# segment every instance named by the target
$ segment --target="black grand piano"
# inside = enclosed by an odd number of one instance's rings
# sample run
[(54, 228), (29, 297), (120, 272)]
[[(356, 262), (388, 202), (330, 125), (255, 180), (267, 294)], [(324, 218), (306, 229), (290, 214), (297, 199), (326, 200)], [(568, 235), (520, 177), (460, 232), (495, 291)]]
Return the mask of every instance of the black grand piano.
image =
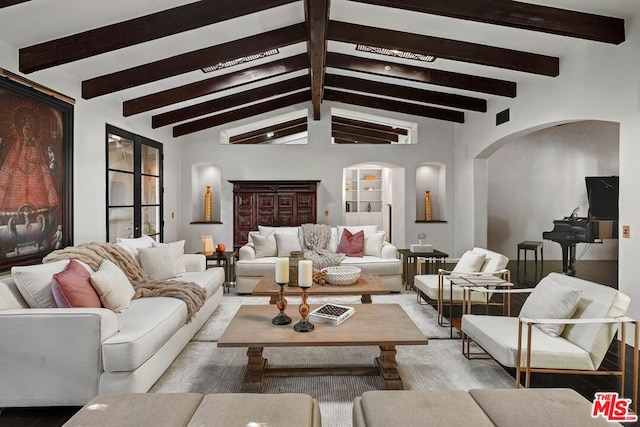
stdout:
[(619, 177), (615, 176), (607, 177), (586, 177), (587, 196), (589, 205), (588, 217), (577, 217), (577, 207), (571, 215), (562, 219), (553, 221), (554, 227), (552, 231), (543, 232), (543, 239), (551, 240), (560, 244), (562, 248), (563, 273), (570, 275), (575, 275), (575, 255), (577, 243), (602, 243), (602, 239), (618, 239), (618, 187)]

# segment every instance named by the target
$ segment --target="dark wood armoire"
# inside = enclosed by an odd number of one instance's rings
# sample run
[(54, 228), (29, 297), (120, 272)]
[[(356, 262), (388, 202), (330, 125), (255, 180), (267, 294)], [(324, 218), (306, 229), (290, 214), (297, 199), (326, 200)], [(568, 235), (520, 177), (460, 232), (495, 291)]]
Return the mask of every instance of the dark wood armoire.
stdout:
[(248, 232), (258, 230), (258, 225), (269, 226), (296, 226), (306, 223), (315, 223), (317, 218), (317, 188), (319, 181), (315, 180), (260, 181), (229, 180), (233, 184), (234, 204), (233, 240), (234, 252), (248, 242)]

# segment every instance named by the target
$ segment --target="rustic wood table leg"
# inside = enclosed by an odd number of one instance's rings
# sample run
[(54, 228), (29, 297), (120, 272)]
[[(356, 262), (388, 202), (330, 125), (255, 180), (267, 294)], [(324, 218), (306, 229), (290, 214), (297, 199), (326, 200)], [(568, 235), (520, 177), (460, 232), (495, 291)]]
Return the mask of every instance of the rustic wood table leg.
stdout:
[(263, 351), (263, 347), (249, 347), (247, 351), (248, 363), (247, 368), (248, 368), (241, 388), (241, 392), (260, 393), (261, 391), (261, 383), (263, 374), (267, 361), (262, 355)]
[(385, 346), (379, 346), (380, 350), (380, 356), (376, 358), (376, 362), (380, 370), (380, 374), (384, 381), (386, 390), (403, 390), (403, 383), (397, 368), (396, 353), (397, 353), (395, 345), (387, 345)]
[(361, 302), (364, 304), (370, 304), (372, 303), (372, 299), (370, 294), (363, 294), (361, 297)]
[(276, 304), (278, 297), (278, 295), (272, 295), (271, 294), (269, 303), (272, 304)]

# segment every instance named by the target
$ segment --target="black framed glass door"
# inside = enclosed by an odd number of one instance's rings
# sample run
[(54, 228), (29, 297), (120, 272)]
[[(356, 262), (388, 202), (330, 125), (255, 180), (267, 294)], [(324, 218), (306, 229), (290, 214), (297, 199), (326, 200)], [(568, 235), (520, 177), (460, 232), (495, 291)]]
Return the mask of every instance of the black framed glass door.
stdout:
[(162, 175), (163, 159), (162, 144), (157, 142), (107, 124), (106, 132), (107, 180), (107, 241), (114, 241), (118, 238), (127, 238), (138, 237), (144, 234), (150, 236), (160, 243), (163, 238), (163, 182)]

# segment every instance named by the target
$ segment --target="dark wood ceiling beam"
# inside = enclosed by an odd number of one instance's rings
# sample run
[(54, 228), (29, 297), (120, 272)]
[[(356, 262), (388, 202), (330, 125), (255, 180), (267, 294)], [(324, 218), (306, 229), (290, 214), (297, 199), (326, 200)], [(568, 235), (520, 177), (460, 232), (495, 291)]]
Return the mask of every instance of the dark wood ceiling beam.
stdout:
[(382, 132), (377, 130), (358, 127), (332, 122), (332, 131), (361, 136), (372, 138), (385, 141), (392, 141), (397, 142), (399, 141), (399, 137), (397, 133)]
[(304, 69), (308, 67), (308, 58), (306, 54), (300, 54), (288, 58), (263, 64), (252, 68), (246, 69), (163, 91), (125, 101), (123, 105), (123, 115), (128, 116), (170, 105), (246, 84)]
[(362, 44), (425, 54), (456, 61), (460, 61), (542, 75), (556, 77), (559, 73), (559, 59), (555, 57), (454, 40), (391, 30), (337, 21), (330, 20), (328, 30), (328, 36), (330, 40), (358, 44)]
[(152, 128), (157, 128), (182, 121), (236, 107), (282, 94), (287, 92), (291, 92), (310, 87), (309, 78), (308, 74), (294, 78), (267, 85), (254, 89), (200, 103), (175, 110), (156, 115), (152, 117)]
[(325, 66), (327, 49), (327, 29), (329, 17), (330, 0), (304, 0), (306, 20), (308, 25), (309, 33), (308, 49), (310, 64), (311, 88), (313, 111), (314, 120), (319, 120), (321, 115), (321, 105), (324, 83)]
[(0, 8), (3, 8), (18, 4), (30, 1), (31, 0), (0, 0)]
[(483, 99), (469, 97), (461, 95), (417, 89), (410, 87), (378, 82), (346, 76), (327, 74), (325, 84), (332, 87), (391, 97), (407, 99), (420, 102), (440, 105), (474, 111), (483, 112), (487, 112), (487, 101)]
[(347, 118), (335, 115), (332, 115), (332, 123), (338, 123), (348, 125), (354, 127), (374, 129), (384, 132), (390, 133), (394, 133), (400, 135), (408, 135), (408, 130), (404, 128), (383, 125), (376, 123)]
[(379, 98), (340, 91), (333, 89), (326, 88), (324, 94), (325, 100), (368, 107), (414, 115), (455, 122), (464, 123), (464, 113), (462, 112), (415, 104), (392, 100)]
[(391, 144), (391, 141), (374, 138), (369, 137), (364, 135), (356, 135), (348, 133), (337, 131), (332, 131), (332, 137), (342, 142), (338, 143), (349, 143), (360, 144), (358, 143), (367, 144)]
[(29, 73), (149, 41), (191, 30), (293, 2), (294, 0), (203, 0), (125, 21), (19, 49), (19, 70), (24, 73)]
[(307, 36), (304, 22), (294, 25), (194, 51), (146, 64), (87, 80), (82, 82), (82, 95), (84, 99), (88, 99), (170, 77), (198, 70), (225, 61), (266, 51), (306, 40)]
[(173, 128), (173, 136), (177, 137), (203, 130), (245, 118), (272, 111), (281, 108), (287, 107), (311, 100), (310, 92), (304, 91), (271, 100), (227, 112), (178, 125)]
[(454, 2), (438, 0), (353, 0), (358, 2), (403, 9), (425, 13), (498, 25), (608, 43), (619, 44), (625, 41), (625, 23), (623, 19), (598, 15), (515, 1), (493, 0), (458, 0)]
[(258, 135), (248, 138), (232, 142), (230, 140), (230, 144), (244, 144), (248, 145), (253, 144), (259, 144), (274, 141), (281, 138), (301, 133), (307, 131), (307, 124), (305, 120), (305, 123), (294, 126), (273, 131), (273, 135), (263, 134)]
[(514, 82), (483, 77), (407, 65), (390, 62), (374, 60), (351, 55), (328, 52), (327, 57), (327, 66), (347, 70), (402, 79), (412, 81), (466, 90), (494, 95), (515, 98), (518, 85)]
[(292, 127), (296, 127), (302, 124), (307, 124), (307, 116), (291, 120), (290, 120), (265, 127), (251, 131), (229, 137), (229, 143), (233, 143), (265, 134), (272, 132), (276, 132), (284, 130)]

